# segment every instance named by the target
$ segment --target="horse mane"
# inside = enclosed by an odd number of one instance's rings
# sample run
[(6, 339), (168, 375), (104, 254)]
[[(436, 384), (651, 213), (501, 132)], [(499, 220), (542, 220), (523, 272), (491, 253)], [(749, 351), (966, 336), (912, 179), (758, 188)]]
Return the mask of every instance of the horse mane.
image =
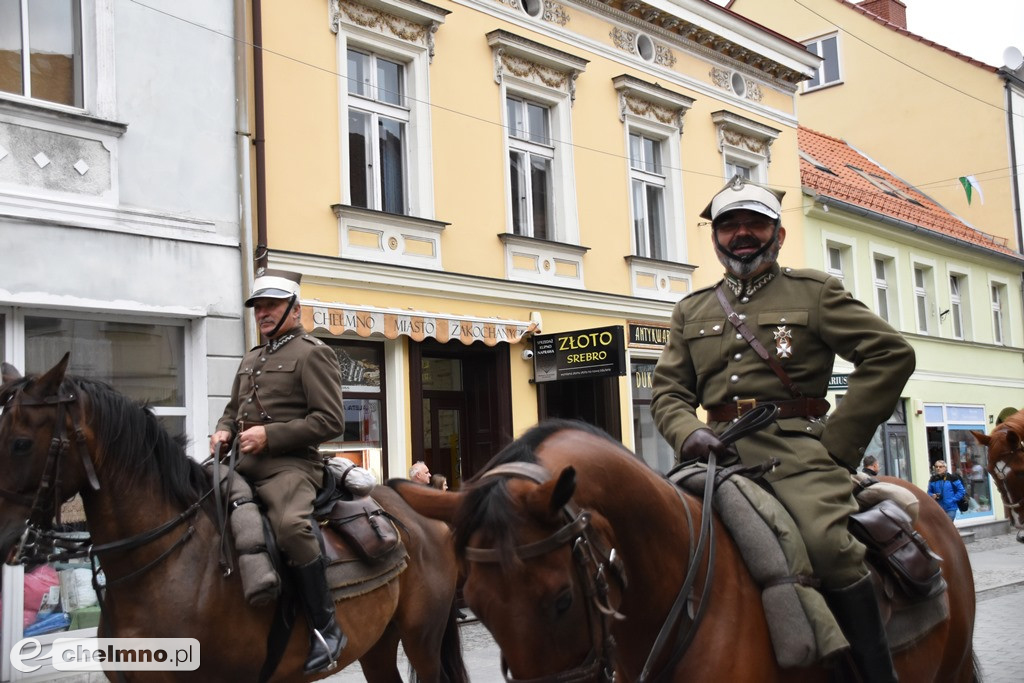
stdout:
[[(88, 420), (95, 433), (98, 452), (102, 454), (102, 461), (93, 464), (108, 474), (110, 485), (118, 490), (128, 490), (144, 477), (154, 477), (164, 497), (185, 506), (195, 503), (210, 487), (210, 482), (200, 464), (186, 454), (187, 438), (183, 435), (171, 436), (159, 421), (148, 404), (137, 401), (118, 392), (104, 382), (77, 376), (66, 376), (60, 387), (60, 393), (73, 392), (86, 399), (90, 413)], [(7, 384), (0, 395), (0, 405), (6, 405), (17, 392), (31, 383), (35, 377), (24, 377)]]
[(488, 471), (500, 465), (519, 462), (537, 464), (536, 451), (540, 444), (557, 432), (568, 430), (582, 431), (605, 439), (621, 447), (621, 444), (600, 428), (578, 420), (550, 419), (535, 425), (495, 455), (479, 473), (465, 483), (464, 498), (453, 521), (453, 539), (457, 553), (463, 554), (471, 536), (478, 531), (482, 533), (487, 542), (497, 549), (503, 566), (508, 566), (518, 561), (515, 554), (516, 540), (512, 530), (525, 520), (513, 505), (508, 490), (506, 477), (485, 477)]

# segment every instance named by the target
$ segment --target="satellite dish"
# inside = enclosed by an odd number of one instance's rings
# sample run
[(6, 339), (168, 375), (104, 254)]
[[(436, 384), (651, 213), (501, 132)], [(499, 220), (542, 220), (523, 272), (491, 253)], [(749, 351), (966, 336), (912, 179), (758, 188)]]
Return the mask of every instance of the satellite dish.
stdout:
[(1002, 56), (1004, 64), (1011, 70), (1017, 71), (1024, 63), (1024, 55), (1018, 47), (1010, 46), (1003, 51)]

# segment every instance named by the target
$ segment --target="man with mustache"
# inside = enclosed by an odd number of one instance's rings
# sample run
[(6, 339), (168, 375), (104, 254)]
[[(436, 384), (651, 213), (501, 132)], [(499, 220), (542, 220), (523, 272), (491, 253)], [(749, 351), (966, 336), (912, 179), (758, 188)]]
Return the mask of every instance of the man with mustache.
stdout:
[[(781, 222), (781, 193), (736, 177), (715, 196), (700, 216), (711, 221), (714, 249), (726, 271), (724, 279), (681, 300), (674, 309), (669, 339), (653, 374), (652, 414), (660, 431), (673, 447), (678, 461), (707, 460), (710, 452), (755, 466), (774, 456), (781, 463), (763, 477), (795, 521), (805, 541), (816, 577), (851, 647), (852, 659), (863, 681), (896, 681), (885, 631), (864, 557), (866, 548), (847, 532), (847, 515), (857, 510), (849, 473), (855, 471), (877, 426), (890, 417), (916, 362), (913, 349), (900, 334), (845, 290), (840, 280), (819, 271), (782, 268), (776, 262), (787, 233)], [(774, 424), (726, 448), (718, 437), (741, 413), (767, 401), (779, 407)], [(824, 398), (837, 354), (854, 365), (842, 403), (824, 420), (830, 406)], [(699, 405), (707, 411), (708, 425), (696, 418)]]
[(323, 482), (324, 464), (317, 447), (344, 432), (341, 370), (335, 352), (320, 340), (308, 334), (301, 324), (300, 274), (288, 271), (259, 269), (245, 306), (253, 308), (257, 325), (266, 344), (255, 347), (244, 356), (235, 377), (230, 400), (210, 440), (210, 454), (217, 455), (237, 437), (240, 454), (237, 470), (252, 481), (276, 536), (277, 543), (289, 561), (310, 626), (310, 652), (304, 667), (307, 674), (332, 668), (348, 640), (335, 620), (334, 603), (326, 582), (325, 567), (318, 540), (313, 534), (311, 519), (314, 499)]

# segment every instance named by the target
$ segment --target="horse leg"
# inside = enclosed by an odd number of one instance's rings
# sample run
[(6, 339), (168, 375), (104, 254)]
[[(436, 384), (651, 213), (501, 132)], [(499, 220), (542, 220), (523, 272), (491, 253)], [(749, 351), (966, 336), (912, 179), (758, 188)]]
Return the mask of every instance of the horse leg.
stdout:
[(399, 641), (399, 633), (393, 621), (387, 627), (379, 639), (359, 660), (365, 678), (368, 683), (402, 683), (402, 678), (397, 665), (397, 652)]

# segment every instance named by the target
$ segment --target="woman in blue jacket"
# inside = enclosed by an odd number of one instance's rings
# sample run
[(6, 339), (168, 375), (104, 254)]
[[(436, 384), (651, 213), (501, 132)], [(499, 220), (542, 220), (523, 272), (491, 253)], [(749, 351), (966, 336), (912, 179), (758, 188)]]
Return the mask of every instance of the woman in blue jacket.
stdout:
[(939, 503), (951, 520), (955, 520), (958, 512), (958, 503), (966, 494), (963, 484), (960, 478), (947, 472), (947, 464), (940, 460), (934, 463), (935, 474), (930, 477), (928, 488), (928, 494)]

